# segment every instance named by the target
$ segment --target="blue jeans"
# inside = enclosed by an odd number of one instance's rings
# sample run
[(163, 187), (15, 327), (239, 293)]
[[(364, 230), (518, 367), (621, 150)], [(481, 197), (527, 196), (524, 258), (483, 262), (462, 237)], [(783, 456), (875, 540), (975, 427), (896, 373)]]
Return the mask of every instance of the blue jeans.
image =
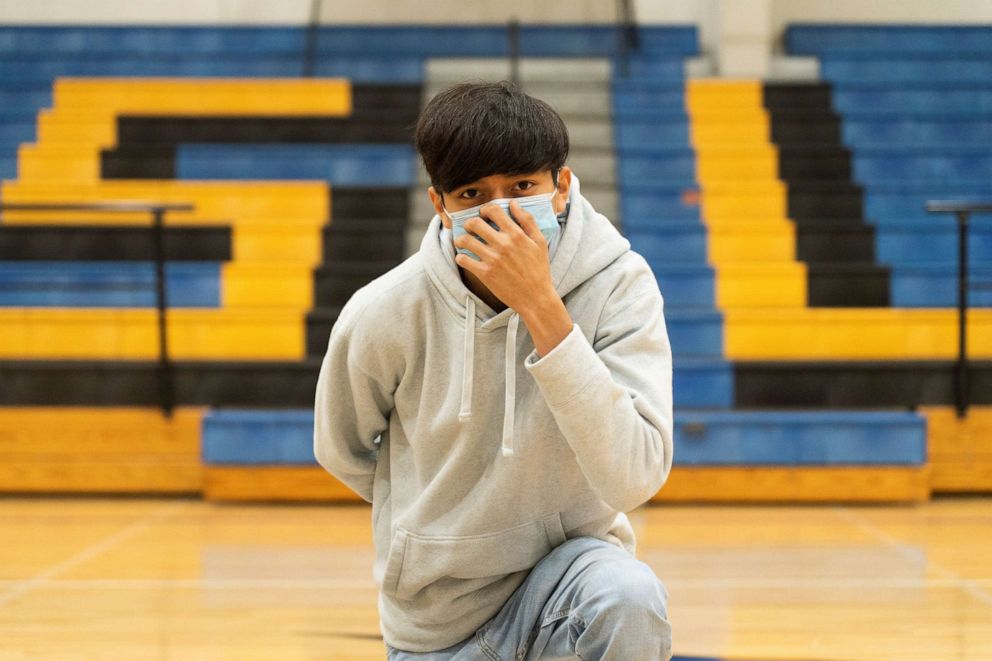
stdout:
[(609, 542), (589, 537), (577, 537), (569, 540), (554, 549), (537, 564), (496, 615), (476, 631), (472, 637), (445, 649), (426, 653), (405, 652), (387, 645), (389, 661), (447, 661), (527, 661), (541, 659), (558, 659), (642, 661), (668, 661), (671, 657), (671, 627), (667, 617), (668, 591), (649, 566)]

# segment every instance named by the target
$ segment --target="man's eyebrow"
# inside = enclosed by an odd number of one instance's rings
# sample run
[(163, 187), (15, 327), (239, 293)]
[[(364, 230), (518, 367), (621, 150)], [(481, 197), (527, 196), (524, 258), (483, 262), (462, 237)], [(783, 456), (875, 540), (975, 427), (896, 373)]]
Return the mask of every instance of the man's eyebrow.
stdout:
[(466, 184), (453, 189), (453, 193), (462, 191), (474, 188), (483, 188), (487, 185), (477, 182), (471, 182), (473, 183)]
[[(476, 181), (454, 188), (451, 193), (456, 194), (472, 188), (486, 188), (488, 185), (480, 181)], [(513, 179), (524, 179), (529, 178), (531, 179), (539, 177), (542, 171), (535, 171), (537, 172), (510, 174), (504, 175), (506, 178)]]

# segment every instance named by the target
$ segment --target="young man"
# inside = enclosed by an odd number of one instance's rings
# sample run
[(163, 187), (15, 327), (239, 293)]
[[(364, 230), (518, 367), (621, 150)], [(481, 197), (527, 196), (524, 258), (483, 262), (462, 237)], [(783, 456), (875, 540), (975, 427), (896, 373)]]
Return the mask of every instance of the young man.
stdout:
[(551, 107), (507, 84), (459, 84), (432, 98), (416, 127), (416, 145), (433, 183), (428, 191), (436, 212), (415, 255), (353, 294), (333, 327), (316, 390), (314, 450), (319, 463), (371, 504), (380, 624), (390, 659), (603, 659), (656, 661), (671, 658), (671, 630), (667, 616), (667, 591), (648, 566), (634, 557), (635, 537), (625, 513), (647, 501), (666, 481), (672, 462), (672, 359), (659, 287), (646, 261), (581, 194), (578, 179), (565, 165), (569, 141), (564, 123)]

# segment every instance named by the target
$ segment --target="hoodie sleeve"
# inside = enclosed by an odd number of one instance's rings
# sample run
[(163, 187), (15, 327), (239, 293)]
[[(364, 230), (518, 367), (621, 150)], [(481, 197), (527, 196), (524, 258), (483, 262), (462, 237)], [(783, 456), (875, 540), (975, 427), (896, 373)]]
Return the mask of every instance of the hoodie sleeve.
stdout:
[(630, 511), (651, 498), (665, 482), (671, 469), (673, 452), (672, 357), (663, 311), (663, 298), (649, 266), (644, 262), (628, 285), (615, 292), (605, 308), (591, 344), (576, 322), (569, 335), (545, 356), (538, 358), (536, 349), (524, 360), (525, 367), (533, 376), (560, 429), (574, 452), (581, 469), (592, 488), (601, 499), (619, 511)]
[(321, 366), (316, 388), (314, 418), (314, 452), (317, 462), (336, 478), (360, 495), (365, 501), (372, 502), (372, 486), (378, 454), (379, 435), (388, 428), (389, 415), (393, 407), (393, 388), (387, 386), (359, 364), (359, 353), (362, 343), (352, 339), (360, 335), (346, 319), (344, 311), (332, 328), (326, 353)]

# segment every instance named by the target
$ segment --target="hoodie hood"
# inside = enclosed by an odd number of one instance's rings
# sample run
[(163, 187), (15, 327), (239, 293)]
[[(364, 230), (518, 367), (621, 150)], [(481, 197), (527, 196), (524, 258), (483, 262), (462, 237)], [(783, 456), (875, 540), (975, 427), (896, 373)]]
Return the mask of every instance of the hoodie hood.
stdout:
[[(515, 390), (518, 359), (517, 340), (520, 321), (519, 314), (510, 307), (497, 312), (465, 286), (454, 258), (457, 251), (451, 241), (451, 232), (445, 228), (439, 215), (434, 214), (420, 246), (427, 274), (434, 286), (433, 291), (464, 322), (461, 404), (458, 417), (462, 423), (471, 419), (475, 355), (475, 336), (477, 332), (489, 332), (506, 326), (504, 358), (505, 393), (501, 451), (504, 456), (514, 455)], [(579, 178), (573, 172), (569, 194), (569, 213), (562, 223), (560, 236), (553, 252), (549, 254), (551, 278), (556, 292), (561, 299), (578, 286), (607, 267), (630, 249), (630, 244), (604, 215), (597, 212), (581, 194)]]

